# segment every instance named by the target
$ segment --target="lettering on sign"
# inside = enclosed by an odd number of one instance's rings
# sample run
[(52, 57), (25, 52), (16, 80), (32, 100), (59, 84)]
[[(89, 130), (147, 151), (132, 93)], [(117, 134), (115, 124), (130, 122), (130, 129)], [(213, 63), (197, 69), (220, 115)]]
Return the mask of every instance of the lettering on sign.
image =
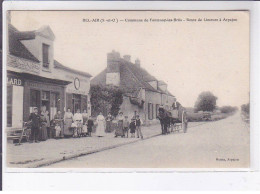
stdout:
[(24, 84), (22, 79), (16, 77), (8, 76), (8, 82), (10, 85), (23, 86)]
[(86, 91), (82, 91), (73, 89), (67, 88), (67, 92), (69, 93), (73, 93), (78, 94), (87, 95), (87, 92)]
[(56, 91), (60, 91), (62, 88), (58, 86), (49, 85), (41, 83), (31, 82), (26, 82), (26, 86), (37, 88), (39, 88), (49, 90)]

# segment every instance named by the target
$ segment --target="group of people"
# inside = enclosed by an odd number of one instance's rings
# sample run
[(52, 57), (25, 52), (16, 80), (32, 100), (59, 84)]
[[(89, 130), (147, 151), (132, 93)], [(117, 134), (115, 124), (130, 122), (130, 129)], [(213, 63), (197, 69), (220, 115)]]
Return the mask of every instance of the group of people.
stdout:
[(103, 137), (110, 133), (115, 129), (115, 137), (128, 137), (130, 132), (132, 138), (135, 138), (135, 133), (139, 139), (139, 137), (144, 138), (141, 129), (142, 121), (138, 115), (134, 116), (129, 122), (128, 116), (123, 114), (121, 111), (117, 117), (113, 117), (111, 113), (108, 113), (108, 116), (105, 118), (102, 113), (98, 115), (95, 122), (90, 115), (89, 116), (85, 109), (82, 114), (79, 108), (74, 115), (69, 107), (63, 116), (60, 110), (58, 110), (51, 122), (50, 119), (49, 113), (45, 106), (42, 106), (40, 114), (37, 107), (35, 107), (29, 117), (29, 120), (31, 124), (31, 135), (30, 142), (36, 142), (45, 141), (49, 138), (62, 138), (68, 136), (79, 136), (79, 134), (75, 134), (75, 132), (79, 132), (75, 129), (81, 128), (81, 133), (85, 132), (86, 135), (91, 136), (93, 128), (96, 123), (96, 130), (95, 135), (98, 137)]
[(49, 138), (62, 138), (65, 136), (69, 136), (73, 135), (74, 132), (72, 128), (73, 124), (80, 122), (83, 125), (89, 126), (90, 129), (88, 131), (91, 136), (91, 130), (94, 125), (94, 123), (92, 119), (88, 115), (86, 110), (83, 111), (83, 113), (80, 113), (80, 109), (76, 111), (78, 112), (73, 115), (69, 108), (68, 111), (63, 116), (60, 110), (59, 109), (52, 120), (50, 120), (49, 112), (50, 111), (46, 110), (46, 106), (42, 106), (40, 114), (37, 107), (34, 107), (32, 112), (29, 117), (29, 121), (31, 129), (31, 133), (30, 142), (36, 142), (45, 141)]
[[(101, 137), (106, 136), (107, 133), (111, 133), (112, 132), (114, 127), (115, 127), (115, 137), (127, 137), (127, 139), (129, 135), (129, 131), (130, 129), (131, 137), (134, 138), (136, 133), (138, 139), (140, 137), (143, 138), (143, 135), (141, 129), (142, 121), (139, 116), (139, 115), (134, 116), (129, 123), (128, 117), (126, 114), (124, 117), (123, 112), (120, 112), (118, 116), (115, 119), (110, 112), (108, 115), (105, 119), (101, 111), (100, 113), (97, 117), (96, 122), (97, 120), (96, 136)], [(114, 122), (117, 125), (113, 125)]]

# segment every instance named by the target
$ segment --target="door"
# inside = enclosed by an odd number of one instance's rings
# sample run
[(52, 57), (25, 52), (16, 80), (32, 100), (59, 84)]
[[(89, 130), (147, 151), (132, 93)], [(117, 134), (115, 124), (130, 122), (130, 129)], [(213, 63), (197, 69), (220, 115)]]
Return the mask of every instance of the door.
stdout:
[(38, 109), (38, 111), (40, 111), (41, 101), (40, 96), (40, 92), (39, 90), (31, 89), (30, 92), (30, 113), (32, 113), (34, 108), (37, 107)]
[(60, 93), (56, 92), (58, 93), (54, 92), (51, 92), (50, 103), (50, 120), (54, 119), (54, 117), (58, 110), (60, 110)]

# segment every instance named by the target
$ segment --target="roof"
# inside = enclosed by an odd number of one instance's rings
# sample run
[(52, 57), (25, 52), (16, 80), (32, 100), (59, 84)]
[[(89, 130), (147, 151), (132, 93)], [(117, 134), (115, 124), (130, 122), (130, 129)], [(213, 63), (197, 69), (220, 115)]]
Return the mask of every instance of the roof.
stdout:
[(10, 54), (14, 55), (15, 56), (29, 60), (36, 62), (39, 62), (39, 60), (26, 48), (20, 40), (24, 40), (21, 38), (27, 38), (31, 37), (31, 33), (23, 32), (22, 33), (15, 28), (15, 27), (10, 24), (9, 25), (8, 31), (9, 33), (9, 50)]
[(160, 86), (164, 85), (168, 85), (162, 80), (161, 80), (159, 81), (158, 82), (159, 87)]
[[(142, 88), (147, 89), (145, 90), (161, 93), (168, 94), (172, 96), (174, 96), (167, 91), (165, 92), (160, 89), (160, 88), (156, 89), (151, 86), (148, 82), (153, 81), (158, 81), (155, 77), (150, 74), (144, 69), (140, 67), (139, 67), (134, 64), (123, 59), (120, 59), (120, 84), (119, 88), (120, 88), (126, 93), (133, 93)], [(101, 85), (105, 86), (106, 84), (106, 73), (107, 69), (105, 69), (91, 80), (91, 85)]]
[(64, 70), (69, 72), (76, 73), (76, 74), (88, 77), (92, 77), (93, 76), (89, 74), (89, 73), (81, 71), (75, 70), (66, 66), (63, 65), (56, 60), (54, 60), (54, 68), (56, 68)]

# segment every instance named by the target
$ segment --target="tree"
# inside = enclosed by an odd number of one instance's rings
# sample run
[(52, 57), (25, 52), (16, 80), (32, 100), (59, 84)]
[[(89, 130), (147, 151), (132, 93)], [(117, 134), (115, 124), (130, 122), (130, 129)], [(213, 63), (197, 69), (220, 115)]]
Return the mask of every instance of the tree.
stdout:
[(250, 103), (246, 104), (243, 104), (241, 107), (241, 111), (245, 113), (250, 114)]
[(117, 116), (120, 109), (120, 107), (123, 102), (123, 93), (119, 88), (112, 86), (105, 86), (93, 85), (92, 87), (91, 85), (90, 92), (91, 98), (90, 98), (92, 109), (92, 115), (98, 115), (100, 111), (101, 112), (106, 116), (109, 111), (113, 116)]
[(199, 95), (197, 100), (195, 104), (195, 107), (196, 111), (213, 111), (216, 107), (216, 105), (217, 97), (212, 94), (212, 93), (208, 91), (204, 91), (206, 92), (203, 92)]

